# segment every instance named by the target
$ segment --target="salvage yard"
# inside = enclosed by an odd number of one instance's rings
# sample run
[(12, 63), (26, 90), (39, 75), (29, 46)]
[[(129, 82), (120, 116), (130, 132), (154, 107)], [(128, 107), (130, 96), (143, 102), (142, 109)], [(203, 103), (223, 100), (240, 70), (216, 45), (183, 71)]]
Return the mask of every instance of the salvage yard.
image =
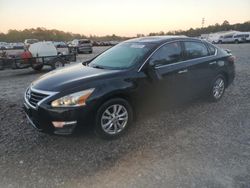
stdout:
[[(173, 188), (177, 187), (250, 188), (250, 44), (227, 44), (220, 47), (230, 49), (237, 59), (236, 64), (236, 78), (233, 84), (227, 89), (223, 98), (217, 103), (210, 103), (203, 99), (200, 99), (178, 107), (164, 111), (152, 113), (141, 113), (133, 127), (129, 130), (127, 134), (116, 140), (106, 141), (95, 136), (90, 130), (71, 136), (57, 136), (40, 133), (28, 124), (22, 108), (23, 93), (32, 81), (49, 71), (49, 67), (41, 72), (36, 72), (31, 69), (17, 70), (0, 70), (0, 187), (108, 187), (164, 187)], [(93, 54), (80, 54), (77, 58), (78, 62), (89, 59), (103, 51), (108, 47), (94, 47)]]

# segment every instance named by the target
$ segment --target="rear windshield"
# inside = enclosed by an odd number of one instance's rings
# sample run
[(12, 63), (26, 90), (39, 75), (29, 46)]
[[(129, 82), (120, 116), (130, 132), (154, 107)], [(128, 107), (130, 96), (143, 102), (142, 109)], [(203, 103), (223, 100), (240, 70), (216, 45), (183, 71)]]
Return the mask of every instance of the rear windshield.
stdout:
[(89, 65), (89, 66), (102, 68), (113, 69), (125, 69), (130, 67), (134, 65), (142, 59), (147, 53), (151, 48), (149, 44), (145, 45), (146, 44), (136, 43), (121, 43), (111, 48), (100, 55), (92, 61)]
[(36, 39), (28, 39), (26, 42), (30, 44), (32, 44), (38, 42), (38, 40)]
[(81, 40), (80, 39), (79, 44), (86, 44), (91, 43), (90, 40)]

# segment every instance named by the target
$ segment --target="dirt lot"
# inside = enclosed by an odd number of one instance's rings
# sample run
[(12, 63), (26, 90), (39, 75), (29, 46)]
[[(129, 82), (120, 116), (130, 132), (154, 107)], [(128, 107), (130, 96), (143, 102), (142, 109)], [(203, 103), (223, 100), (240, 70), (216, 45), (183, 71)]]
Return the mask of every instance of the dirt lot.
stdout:
[[(250, 44), (245, 44), (233, 45), (222, 45), (222, 47), (230, 49), (237, 58), (236, 68), (238, 73), (234, 83), (228, 88), (223, 99), (217, 103), (209, 103), (202, 100), (196, 101), (178, 108), (149, 115), (141, 115), (135, 125), (128, 133), (118, 140), (106, 141), (99, 139), (91, 132), (83, 133), (77, 136), (55, 136), (39, 133), (27, 124), (22, 107), (22, 97), (26, 87), (35, 79), (48, 71), (37, 73), (30, 69), (24, 70), (10, 70), (0, 71), (0, 183), (0, 187), (105, 187), (164, 187), (173, 188), (178, 187), (245, 188), (250, 187), (250, 53)], [(77, 57), (82, 60), (93, 56), (84, 54)], [(94, 55), (104, 50), (104, 48), (94, 48)]]

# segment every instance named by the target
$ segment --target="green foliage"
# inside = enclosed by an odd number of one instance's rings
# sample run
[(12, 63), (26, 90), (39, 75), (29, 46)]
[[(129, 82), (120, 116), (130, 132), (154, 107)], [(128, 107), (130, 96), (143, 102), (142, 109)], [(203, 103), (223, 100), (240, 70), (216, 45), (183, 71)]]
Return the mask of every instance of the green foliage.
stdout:
[[(114, 35), (100, 36), (90, 35), (90, 37), (86, 37), (85, 35), (77, 34), (76, 34), (69, 32), (60, 31), (55, 29), (49, 30), (45, 28), (39, 27), (35, 29), (34, 28), (21, 30), (22, 31), (16, 30), (10, 30), (6, 33), (8, 34), (0, 33), (0, 41), (13, 42), (22, 42), (26, 39), (32, 38), (39, 39), (40, 41), (44, 40), (49, 41), (69, 41), (74, 39), (87, 38), (88, 38), (94, 41), (120, 41), (128, 39), (128, 37), (122, 37)], [(190, 28), (189, 30), (183, 31), (184, 30), (171, 31), (165, 32), (161, 31), (157, 33), (149, 33), (149, 36), (162, 35), (184, 35), (193, 37), (198, 36), (202, 34), (214, 33), (215, 32), (232, 30), (243, 31), (250, 31), (250, 21), (248, 21), (244, 23), (239, 23), (231, 25), (226, 19), (221, 25), (217, 23), (215, 25), (211, 25), (207, 27), (193, 29), (195, 28)], [(137, 37), (141, 37), (145, 35), (142, 34), (137, 34)]]
[(0, 41), (13, 42), (22, 42), (26, 39), (37, 39), (41, 41), (45, 40), (46, 41), (70, 41), (74, 39), (81, 39), (88, 38), (92, 40), (99, 41), (116, 41), (125, 40), (128, 38), (124, 37), (120, 37), (113, 34), (114, 35), (101, 36), (103, 37), (95, 36), (91, 35), (90, 37), (86, 37), (85, 35), (77, 34), (56, 30), (57, 29), (48, 30), (45, 28), (41, 28), (39, 27), (35, 29), (33, 28), (29, 29), (25, 29), (21, 31), (15, 30), (10, 30), (6, 33), (8, 34), (0, 33)]
[(231, 25), (230, 24), (226, 19), (221, 25), (217, 23), (215, 25), (211, 25), (207, 27), (201, 28), (197, 28), (195, 29), (191, 28), (188, 30), (184, 31), (180, 30), (176, 31), (171, 31), (164, 33), (165, 32), (154, 33), (150, 33), (149, 36), (164, 35), (184, 35), (192, 37), (196, 37), (201, 35), (202, 34), (207, 34), (222, 31), (227, 31), (231, 30), (242, 31), (242, 32), (246, 31), (250, 31), (250, 21), (245, 22), (243, 23), (239, 23)]
[(9, 30), (7, 34), (0, 33), (0, 41), (13, 42), (22, 42), (26, 39), (33, 39), (31, 38), (39, 39), (40, 41), (44, 40), (49, 41), (67, 41), (79, 38), (86, 38), (86, 36), (78, 34), (74, 34), (69, 32), (65, 32), (53, 29), (54, 30), (46, 30), (48, 29), (37, 27), (39, 28), (34, 29), (34, 28), (29, 29), (25, 29), (21, 31), (15, 30)]

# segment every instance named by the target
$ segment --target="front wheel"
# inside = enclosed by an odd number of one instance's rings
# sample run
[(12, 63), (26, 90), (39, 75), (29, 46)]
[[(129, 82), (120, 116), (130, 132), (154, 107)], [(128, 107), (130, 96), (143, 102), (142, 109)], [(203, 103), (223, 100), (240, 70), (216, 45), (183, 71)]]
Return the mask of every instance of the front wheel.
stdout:
[(210, 95), (209, 97), (212, 102), (216, 102), (220, 100), (222, 97), (225, 91), (226, 85), (226, 80), (224, 76), (222, 75), (218, 75), (213, 81), (211, 85), (210, 91)]
[(133, 111), (131, 105), (125, 100), (121, 98), (116, 98), (109, 100), (100, 106), (100, 107), (97, 112), (95, 126), (95, 133), (99, 136), (106, 139), (113, 139), (118, 137), (124, 133), (125, 133), (128, 128), (132, 122), (133, 118)]

